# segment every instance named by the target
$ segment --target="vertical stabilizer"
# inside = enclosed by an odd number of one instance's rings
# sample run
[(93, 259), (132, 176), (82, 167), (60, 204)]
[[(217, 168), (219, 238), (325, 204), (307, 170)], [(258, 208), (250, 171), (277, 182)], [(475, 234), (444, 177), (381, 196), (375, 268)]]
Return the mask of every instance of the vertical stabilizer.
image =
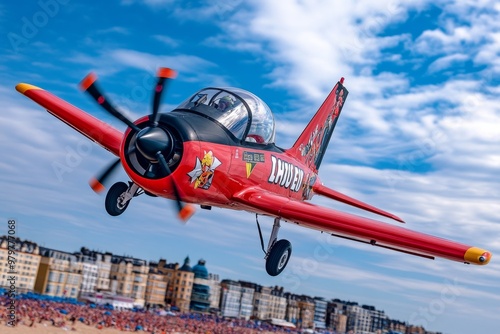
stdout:
[(343, 78), (341, 78), (316, 113), (292, 147), (286, 151), (317, 172), (319, 168), (339, 116), (348, 93), (347, 89), (343, 85)]

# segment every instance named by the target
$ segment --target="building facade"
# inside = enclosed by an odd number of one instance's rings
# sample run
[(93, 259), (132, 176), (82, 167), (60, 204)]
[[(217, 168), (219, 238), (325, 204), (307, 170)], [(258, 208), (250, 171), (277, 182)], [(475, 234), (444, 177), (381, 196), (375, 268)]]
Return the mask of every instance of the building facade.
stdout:
[(278, 287), (276, 286), (271, 289), (270, 296), (270, 314), (269, 318), (276, 319), (285, 320), (286, 316), (287, 304), (287, 300), (286, 300), (283, 287)]
[(209, 273), (208, 280), (208, 284), (210, 288), (210, 308), (215, 310), (219, 310), (220, 304), (221, 288), (221, 284), (220, 279), (218, 274), (215, 274)]
[(298, 304), (298, 296), (294, 294), (287, 292), (286, 294), (285, 292), (286, 304), (287, 304), (286, 309), (286, 313), (285, 320), (294, 324), (297, 326), (299, 324), (299, 320), (300, 314)]
[(371, 322), (370, 331), (374, 333), (379, 332), (381, 332), (387, 328), (388, 328), (389, 320), (387, 316), (385, 315), (384, 311), (378, 310), (373, 306), (371, 306), (363, 305), (362, 308), (369, 310), (371, 319)]
[(222, 280), (221, 285), (220, 310), (222, 316), (226, 317), (239, 318), (240, 312), (241, 292), (242, 292), (240, 283), (235, 281), (229, 280)]
[(241, 281), (223, 280), (221, 283), (221, 294), (220, 311), (222, 316), (229, 317), (240, 318), (248, 320), (252, 317), (255, 288), (255, 283), (245, 282)]
[[(79, 252), (74, 253), (82, 263), (87, 263), (91, 265), (86, 268), (82, 268), (82, 292), (110, 292), (110, 277), (112, 253), (106, 252), (106, 253), (90, 250), (88, 248), (82, 247)], [(85, 271), (92, 273), (90, 275), (83, 272)]]
[(145, 260), (122, 256), (112, 255), (111, 261), (110, 280), (110, 289), (112, 293), (125, 297), (134, 298), (134, 305), (138, 307), (145, 307), (145, 298), (147, 279), (149, 268)]
[(98, 267), (94, 258), (90, 256), (80, 253), (74, 253), (78, 261), (82, 277), (81, 282), (80, 289), (80, 293), (84, 293), (95, 292), (97, 283), (98, 275)]
[(358, 305), (346, 305), (346, 310), (348, 318), (347, 330), (351, 330), (357, 333), (371, 333), (371, 314), (369, 310), (365, 309)]
[(257, 284), (254, 284), (253, 310), (252, 315), (253, 318), (264, 320), (271, 319), (271, 288), (262, 286)]
[[(9, 290), (8, 282), (7, 278), (12, 275), (12, 271), (16, 272), (16, 283), (15, 285), (18, 292), (25, 292), (34, 291), (36, 279), (41, 258), (38, 245), (34, 242), (20, 240), (22, 239), (6, 236), (0, 236), (0, 277), (1, 281), (0, 286)], [(15, 262), (13, 268), (9, 263), (9, 249), (15, 251)]]
[(81, 266), (76, 256), (73, 254), (43, 247), (39, 247), (41, 258), (36, 280), (35, 285), (35, 292), (52, 296), (76, 298), (79, 297), (82, 278), (81, 271)]
[(346, 306), (345, 302), (338, 299), (335, 299), (330, 302), (328, 302), (327, 307), (326, 324), (328, 329), (332, 330), (337, 333), (346, 333), (347, 329), (347, 323)]
[(190, 309), (191, 311), (196, 312), (206, 313), (209, 311), (211, 302), (210, 297), (211, 293), (210, 288), (209, 276), (207, 268), (205, 266), (205, 260), (201, 259), (197, 263), (192, 269), (194, 276), (194, 278), (191, 296)]
[(314, 324), (315, 304), (313, 298), (309, 297), (310, 296), (301, 295), (298, 299), (299, 318), (298, 321), (300, 328), (313, 328)]
[(149, 270), (147, 278), (146, 290), (145, 297), (145, 304), (146, 308), (164, 307), (166, 305), (165, 301), (165, 297), (168, 283), (168, 276), (158, 270), (158, 263), (154, 262), (149, 262)]
[(241, 290), (240, 309), (239, 318), (243, 319), (248, 320), (252, 317), (253, 309), (254, 294), (255, 292), (254, 283), (240, 282), (241, 286)]
[(323, 298), (319, 297), (315, 297), (313, 300), (314, 304), (314, 328), (323, 329), (327, 328), (326, 327), (326, 321), (327, 305), (327, 301)]
[(191, 300), (191, 296), (194, 279), (194, 274), (189, 264), (190, 262), (189, 257), (185, 258), (183, 266), (179, 267), (179, 263), (167, 263), (165, 259), (160, 259), (158, 266), (159, 272), (164, 273), (167, 277), (167, 281), (168, 281), (165, 299), (166, 304), (172, 308), (172, 310), (177, 310), (181, 312), (188, 312)]

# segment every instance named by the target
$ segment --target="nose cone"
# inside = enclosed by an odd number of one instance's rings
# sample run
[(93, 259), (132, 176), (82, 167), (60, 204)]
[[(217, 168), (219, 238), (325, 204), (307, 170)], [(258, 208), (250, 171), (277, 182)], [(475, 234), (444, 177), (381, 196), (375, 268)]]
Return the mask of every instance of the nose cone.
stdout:
[(491, 258), (491, 253), (483, 249), (476, 247), (470, 247), (466, 252), (464, 256), (464, 260), (468, 263), (472, 263), (480, 265), (484, 265), (488, 264)]
[(140, 153), (152, 162), (157, 160), (156, 156), (157, 152), (162, 152), (164, 156), (169, 156), (172, 151), (173, 147), (173, 142), (170, 135), (166, 131), (161, 128), (157, 127), (152, 128), (148, 127), (141, 130), (137, 135), (137, 141), (136, 146)]

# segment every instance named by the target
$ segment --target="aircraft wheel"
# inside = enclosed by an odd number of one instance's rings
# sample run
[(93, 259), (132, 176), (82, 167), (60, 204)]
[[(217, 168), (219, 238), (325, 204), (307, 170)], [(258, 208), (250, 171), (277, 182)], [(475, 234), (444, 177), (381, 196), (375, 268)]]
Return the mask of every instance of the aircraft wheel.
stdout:
[(276, 276), (280, 274), (285, 268), (291, 256), (292, 249), (291, 244), (288, 240), (284, 239), (277, 241), (271, 249), (266, 261), (266, 269), (267, 273), (271, 276)]
[(105, 203), (105, 207), (107, 212), (112, 216), (117, 216), (123, 213), (127, 207), (130, 201), (127, 201), (124, 205), (119, 202), (120, 197), (128, 190), (128, 185), (123, 182), (117, 182), (110, 188), (106, 196)]

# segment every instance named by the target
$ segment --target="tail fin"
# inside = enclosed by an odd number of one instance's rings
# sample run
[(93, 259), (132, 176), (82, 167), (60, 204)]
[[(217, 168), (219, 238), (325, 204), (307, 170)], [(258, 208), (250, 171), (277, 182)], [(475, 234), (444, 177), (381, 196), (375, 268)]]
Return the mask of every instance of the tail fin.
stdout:
[(344, 78), (341, 78), (330, 93), (295, 143), (287, 152), (292, 155), (317, 172), (319, 168), (342, 108), (348, 93), (347, 89), (343, 85)]

